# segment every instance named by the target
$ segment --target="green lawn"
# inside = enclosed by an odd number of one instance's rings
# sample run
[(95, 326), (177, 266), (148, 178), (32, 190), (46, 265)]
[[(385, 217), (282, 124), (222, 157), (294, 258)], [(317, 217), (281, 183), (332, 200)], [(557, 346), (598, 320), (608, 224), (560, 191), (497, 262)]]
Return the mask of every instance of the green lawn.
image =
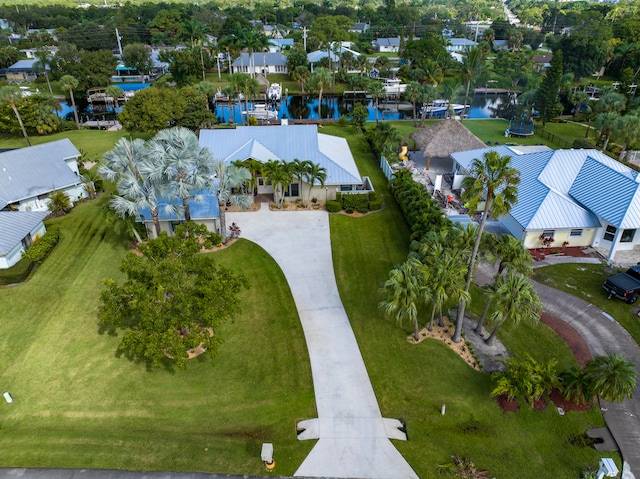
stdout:
[(158, 470), (180, 470), (254, 474), (265, 472), (260, 460), (261, 442), (274, 442), (279, 474), (293, 474), (314, 443), (296, 441), (295, 421), (316, 416), (309, 360), (301, 327), (288, 286), (279, 268), (262, 249), (243, 240), (214, 256), (221, 262), (249, 279), (251, 289), (241, 294), (245, 311), (234, 323), (222, 326), (218, 332), (225, 341), (215, 359), (203, 358), (190, 362), (186, 372), (149, 371), (116, 354), (117, 338), (98, 334), (97, 307), (102, 277), (118, 277), (118, 264), (125, 252), (122, 240), (105, 226), (96, 201), (80, 204), (70, 215), (58, 220), (63, 235), (57, 248), (26, 284), (0, 290), (0, 383), (16, 397), (13, 406), (1, 409), (0, 464), (6, 466), (82, 467)]
[(558, 264), (535, 269), (533, 278), (542, 283), (577, 296), (591, 303), (612, 316), (630, 333), (636, 342), (640, 343), (640, 323), (637, 316), (633, 312), (637, 305), (632, 306), (616, 298), (608, 299), (608, 295), (602, 286), (606, 278), (617, 272), (610, 269), (605, 265), (593, 264)]
[[(378, 191), (385, 195), (386, 209), (357, 219), (335, 214), (330, 217), (334, 264), (341, 296), (353, 327), (384, 416), (405, 418), (410, 441), (394, 443), (421, 477), (436, 477), (438, 464), (449, 463), (451, 454), (472, 457), (478, 467), (491, 470), (491, 477), (545, 478), (578, 477), (581, 468), (596, 465), (600, 454), (591, 448), (573, 446), (568, 443), (571, 436), (604, 423), (600, 412), (595, 408), (584, 414), (570, 413), (562, 418), (551, 408), (544, 412), (533, 412), (525, 408), (515, 414), (504, 414), (489, 396), (492, 384), (488, 375), (472, 370), (442, 343), (430, 340), (414, 347), (405, 339), (412, 330), (409, 324), (402, 327), (383, 317), (377, 308), (377, 289), (393, 266), (405, 260), (408, 242), (407, 227), (381, 176), (369, 169), (375, 162), (366, 151), (363, 138), (351, 129), (334, 127), (338, 134), (347, 137), (363, 174), (370, 175)], [(566, 345), (544, 324), (506, 329), (500, 338), (518, 354), (529, 350), (539, 361), (557, 357), (562, 368), (575, 364)], [(477, 300), (470, 312), (479, 314), (483, 304)], [(447, 414), (443, 417), (439, 412), (441, 403), (447, 403)], [(423, 314), (420, 322), (427, 322), (427, 316)], [(323, 131), (337, 133), (332, 128)]]

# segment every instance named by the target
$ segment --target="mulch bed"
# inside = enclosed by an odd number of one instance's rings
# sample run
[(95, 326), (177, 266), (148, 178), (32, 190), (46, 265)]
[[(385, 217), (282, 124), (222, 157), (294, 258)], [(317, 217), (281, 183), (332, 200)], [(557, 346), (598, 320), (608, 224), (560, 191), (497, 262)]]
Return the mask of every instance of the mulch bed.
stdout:
[(551, 255), (554, 253), (560, 253), (565, 256), (575, 257), (582, 258), (586, 257), (590, 257), (590, 255), (584, 252), (581, 247), (573, 247), (569, 246), (564, 248), (557, 248), (552, 246), (548, 248), (537, 248), (529, 249), (529, 251), (534, 260), (543, 260), (547, 256)]
[(507, 395), (501, 395), (496, 398), (498, 404), (503, 412), (517, 412), (519, 408), (519, 403), (517, 399), (509, 400)]
[(580, 404), (576, 404), (572, 401), (564, 399), (558, 390), (554, 389), (549, 396), (553, 402), (556, 407), (560, 407), (566, 412), (571, 411), (584, 412), (592, 407), (592, 403), (590, 402)]
[(534, 401), (533, 407), (534, 411), (542, 411), (546, 410), (547, 406), (547, 401), (542, 397)]

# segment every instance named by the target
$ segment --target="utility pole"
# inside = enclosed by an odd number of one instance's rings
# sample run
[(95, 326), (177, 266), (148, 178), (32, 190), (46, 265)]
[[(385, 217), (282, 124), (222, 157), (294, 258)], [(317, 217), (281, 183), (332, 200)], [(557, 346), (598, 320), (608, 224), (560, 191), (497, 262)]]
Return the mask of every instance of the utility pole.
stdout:
[(115, 28), (116, 36), (117, 41), (120, 55), (122, 58), (123, 52), (121, 42), (121, 38), (119, 34), (118, 28)]
[(304, 49), (306, 52), (307, 46), (307, 33), (306, 26), (304, 26), (303, 29), (303, 41)]

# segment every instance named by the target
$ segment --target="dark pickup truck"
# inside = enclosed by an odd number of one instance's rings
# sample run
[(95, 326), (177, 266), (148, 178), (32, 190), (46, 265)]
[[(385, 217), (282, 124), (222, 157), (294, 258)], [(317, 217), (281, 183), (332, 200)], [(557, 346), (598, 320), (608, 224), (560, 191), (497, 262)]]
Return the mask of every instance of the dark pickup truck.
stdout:
[(640, 265), (637, 265), (622, 273), (610, 277), (604, 282), (603, 287), (609, 294), (609, 298), (614, 296), (624, 300), (631, 305), (636, 302), (640, 293)]

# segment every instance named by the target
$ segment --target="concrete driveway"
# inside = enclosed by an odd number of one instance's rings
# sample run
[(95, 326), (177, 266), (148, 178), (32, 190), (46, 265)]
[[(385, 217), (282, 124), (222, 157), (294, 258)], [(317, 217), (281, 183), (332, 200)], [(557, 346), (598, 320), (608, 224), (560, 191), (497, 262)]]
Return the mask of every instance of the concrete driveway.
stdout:
[(311, 363), (318, 417), (298, 423), (299, 439), (320, 439), (296, 472), (295, 476), (373, 479), (397, 479), (418, 477), (388, 438), (407, 439), (398, 420), (383, 419), (357, 343), (337, 290), (333, 268), (328, 216), (325, 211), (271, 211), (264, 202), (258, 212), (227, 213), (227, 225), (236, 222), (242, 231), (241, 237), (256, 243), (266, 250), (280, 266), (289, 284), (302, 323)]

